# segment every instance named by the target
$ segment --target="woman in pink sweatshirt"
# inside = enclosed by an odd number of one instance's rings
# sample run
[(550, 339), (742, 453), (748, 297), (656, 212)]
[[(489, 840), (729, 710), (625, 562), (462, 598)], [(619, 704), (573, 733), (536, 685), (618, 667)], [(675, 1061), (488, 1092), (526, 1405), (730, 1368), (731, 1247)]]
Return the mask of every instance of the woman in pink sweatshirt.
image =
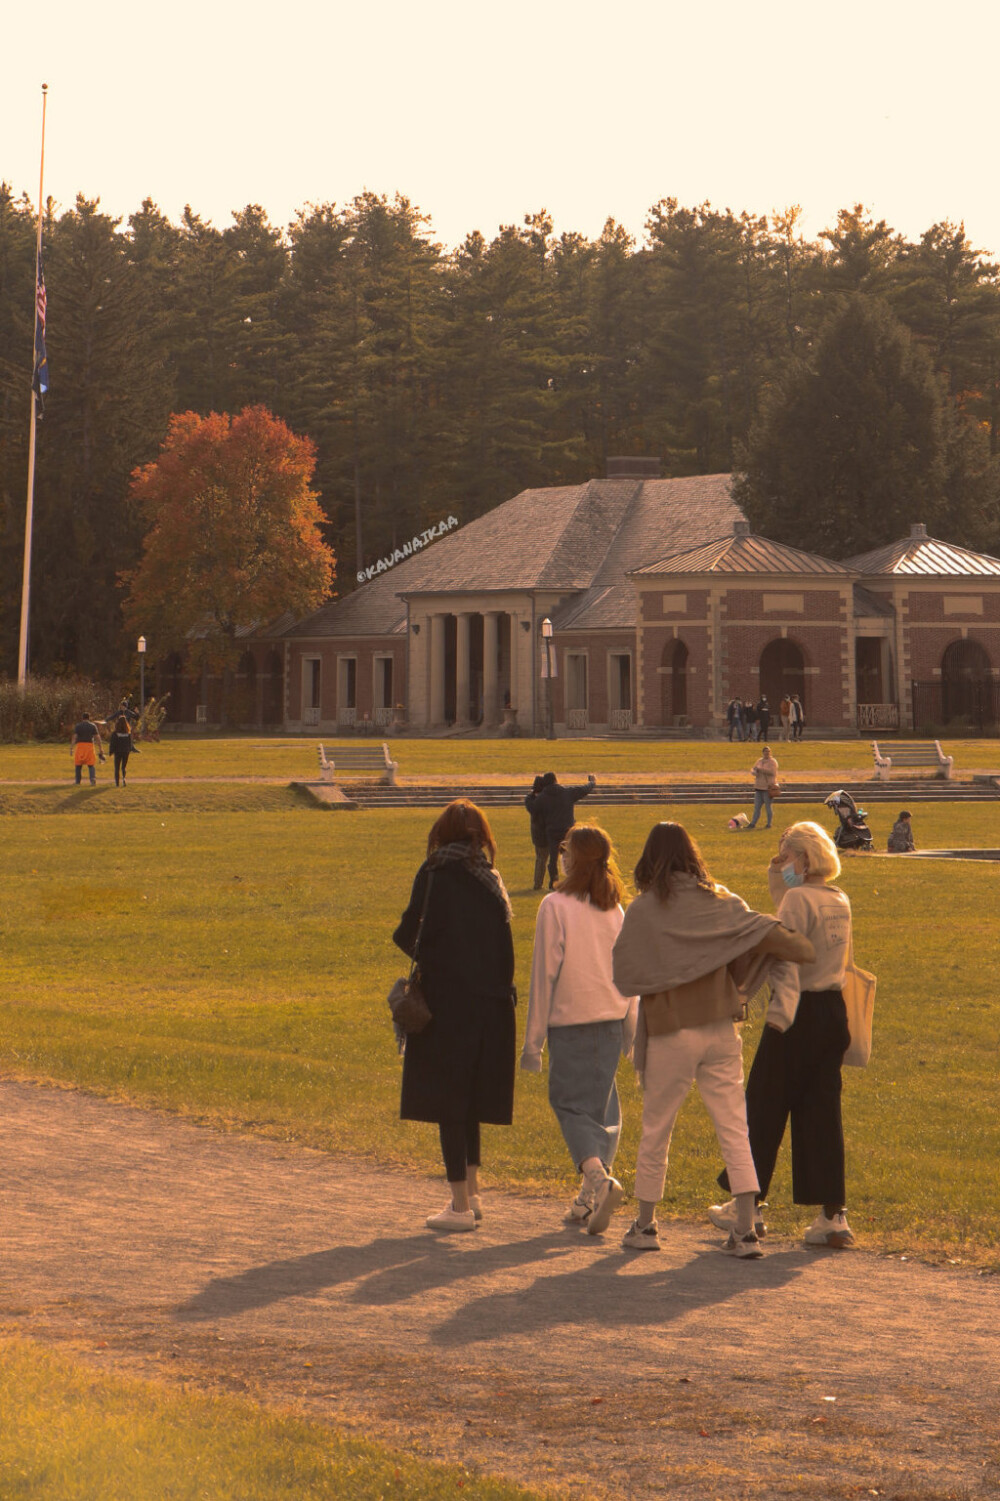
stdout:
[(544, 898), (537, 914), (528, 1017), (520, 1067), (539, 1073), (545, 1042), (549, 1047), (549, 1099), (583, 1182), (564, 1219), (594, 1235), (604, 1232), (624, 1191), (612, 1174), (623, 1119), (615, 1080), (619, 1058), (631, 1051), (638, 1000), (621, 996), (612, 978), (612, 951), (625, 915), (621, 904), (624, 888), (609, 835), (596, 826), (574, 825), (561, 848), (565, 875), (554, 891)]

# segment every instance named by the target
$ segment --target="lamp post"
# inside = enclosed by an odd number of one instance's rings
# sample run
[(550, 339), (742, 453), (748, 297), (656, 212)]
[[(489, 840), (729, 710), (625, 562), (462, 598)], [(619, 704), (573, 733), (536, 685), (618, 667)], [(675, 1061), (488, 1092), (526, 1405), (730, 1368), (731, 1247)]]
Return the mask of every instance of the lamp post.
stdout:
[(545, 647), (546, 659), (546, 685), (547, 739), (551, 740), (555, 739), (553, 712), (552, 679), (552, 648), (553, 626), (550, 618), (545, 617), (541, 624), (541, 631)]
[(144, 711), (145, 692), (144, 687), (144, 673), (145, 657), (147, 645), (146, 639), (143, 635), (139, 637), (137, 645), (140, 667), (140, 724)]

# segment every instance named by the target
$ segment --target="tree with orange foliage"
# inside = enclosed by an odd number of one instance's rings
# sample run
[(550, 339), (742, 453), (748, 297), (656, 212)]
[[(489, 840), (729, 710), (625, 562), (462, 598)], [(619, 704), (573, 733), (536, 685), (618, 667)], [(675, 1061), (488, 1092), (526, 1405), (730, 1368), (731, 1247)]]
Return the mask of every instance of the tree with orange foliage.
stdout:
[(147, 635), (157, 656), (182, 650), (192, 668), (224, 673), (225, 680), (241, 655), (236, 632), (273, 620), (286, 611), (303, 616), (328, 599), (335, 571), (335, 555), (322, 539), (323, 513), (311, 484), (316, 455), (311, 439), (295, 436), (285, 424), (260, 405), (247, 407), (237, 415), (174, 413), (158, 459), (133, 472), (129, 496), (150, 522), (139, 567), (120, 577), (130, 590), (124, 609), (129, 628)]

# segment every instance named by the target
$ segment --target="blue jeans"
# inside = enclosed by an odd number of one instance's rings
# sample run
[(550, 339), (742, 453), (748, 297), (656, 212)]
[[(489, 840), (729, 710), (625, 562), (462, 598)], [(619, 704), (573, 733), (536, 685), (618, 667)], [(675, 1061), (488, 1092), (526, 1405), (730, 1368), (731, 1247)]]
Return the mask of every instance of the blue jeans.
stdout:
[(772, 807), (770, 797), (766, 790), (754, 789), (754, 812), (749, 827), (754, 827), (757, 823), (762, 810), (766, 810), (767, 828), (772, 827)]
[(598, 1157), (610, 1172), (618, 1148), (622, 1119), (615, 1078), (623, 1042), (623, 1024), (620, 1019), (548, 1028), (549, 1064), (548, 1084), (549, 1099), (576, 1167), (589, 1158)]

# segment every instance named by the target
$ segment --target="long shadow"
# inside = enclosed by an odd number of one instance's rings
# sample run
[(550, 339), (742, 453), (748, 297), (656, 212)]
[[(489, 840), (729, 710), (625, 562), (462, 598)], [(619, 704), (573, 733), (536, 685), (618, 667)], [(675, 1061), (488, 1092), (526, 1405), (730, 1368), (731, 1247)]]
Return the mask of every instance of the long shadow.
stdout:
[(745, 1264), (725, 1256), (716, 1245), (697, 1252), (686, 1264), (645, 1271), (650, 1253), (644, 1253), (644, 1275), (639, 1279), (619, 1275), (634, 1259), (613, 1253), (569, 1272), (540, 1277), (528, 1288), (476, 1297), (455, 1311), (431, 1336), (433, 1342), (445, 1346), (462, 1346), (503, 1335), (539, 1334), (567, 1323), (621, 1328), (662, 1325), (691, 1312), (722, 1304), (749, 1291), (776, 1291), (803, 1273), (809, 1261), (799, 1250), (772, 1253), (759, 1261)]
[(504, 1245), (471, 1245), (427, 1231), (408, 1236), (375, 1240), (364, 1246), (337, 1247), (252, 1267), (237, 1276), (211, 1279), (203, 1289), (176, 1309), (174, 1317), (186, 1321), (232, 1317), (294, 1297), (306, 1296), (348, 1282), (360, 1282), (352, 1295), (356, 1301), (378, 1306), (400, 1303), (441, 1286), (454, 1284), (461, 1279), (485, 1276), (543, 1260), (553, 1253), (566, 1256), (577, 1248), (577, 1239), (555, 1232)]

